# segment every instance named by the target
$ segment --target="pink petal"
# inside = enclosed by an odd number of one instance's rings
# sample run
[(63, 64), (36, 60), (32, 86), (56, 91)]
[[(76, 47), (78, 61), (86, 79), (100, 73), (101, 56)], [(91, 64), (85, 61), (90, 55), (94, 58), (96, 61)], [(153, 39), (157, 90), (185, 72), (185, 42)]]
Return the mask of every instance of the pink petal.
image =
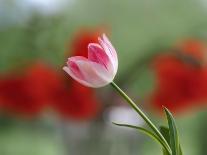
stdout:
[(72, 72), (70, 68), (65, 66), (64, 68), (63, 66), (63, 70), (70, 75), (73, 79), (77, 81), (83, 85), (88, 87), (92, 87), (92, 85), (85, 81), (79, 78)]
[(111, 63), (108, 56), (104, 51), (103, 48), (98, 44), (92, 43), (88, 45), (88, 59), (92, 61), (102, 65), (108, 70), (112, 69), (111, 68), (110, 66), (111, 64)]
[(89, 61), (83, 61), (79, 60), (81, 61), (77, 61), (77, 64), (86, 81), (95, 88), (100, 87), (101, 87), (108, 84), (108, 83), (112, 82), (113, 78), (113, 75), (110, 74), (105, 67), (95, 62)]
[(115, 49), (111, 43), (108, 38), (104, 33), (103, 35), (103, 41), (108, 45), (108, 49), (109, 48), (111, 53), (115, 60), (116, 59), (117, 61), (118, 57), (117, 59), (117, 54)]
[(77, 61), (82, 60), (88, 60), (84, 57), (80, 56), (75, 56), (70, 58), (69, 57), (67, 64), (70, 69), (76, 77), (82, 80), (84, 80), (84, 77), (80, 71), (80, 70), (77, 64), (76, 63)]
[(114, 72), (116, 74), (118, 67), (118, 60), (116, 52), (114, 48), (110, 42), (107, 38), (107, 37), (103, 35), (103, 40), (100, 38), (98, 39), (101, 46), (104, 50), (108, 56), (112, 64), (113, 64)]

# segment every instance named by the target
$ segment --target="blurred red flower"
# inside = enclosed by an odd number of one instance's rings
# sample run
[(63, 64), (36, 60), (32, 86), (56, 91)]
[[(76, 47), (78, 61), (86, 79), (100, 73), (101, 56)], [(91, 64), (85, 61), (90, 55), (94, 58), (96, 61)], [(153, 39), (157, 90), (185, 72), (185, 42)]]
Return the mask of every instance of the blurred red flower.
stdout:
[(103, 30), (100, 28), (95, 29), (95, 30), (88, 29), (84, 28), (86, 29), (82, 29), (76, 32), (72, 40), (69, 45), (69, 49), (68, 47), (66, 54), (67, 58), (70, 55), (78, 56), (82, 56), (87, 57), (88, 51), (88, 44), (91, 43), (98, 43), (98, 37), (102, 34)]
[(36, 62), (38, 63), (35, 63), (29, 67), (28, 67), (24, 76), (25, 76), (25, 81), (27, 89), (27, 91), (37, 98), (37, 99), (39, 102), (43, 102), (46, 104), (53, 102), (52, 96), (56, 90), (60, 89), (63, 82), (61, 78), (60, 73), (50, 66), (40, 62)]
[(79, 84), (70, 79), (61, 73), (57, 71), (51, 67), (43, 63), (36, 63), (29, 67), (25, 70), (24, 74), (18, 76), (16, 75), (6, 75), (1, 77), (0, 82), (0, 107), (1, 111), (13, 116), (19, 116), (27, 118), (36, 117), (47, 108), (50, 108), (57, 112), (60, 116), (68, 119), (81, 120), (85, 120), (92, 119), (97, 114), (99, 107), (94, 91)]
[(100, 106), (98, 100), (97, 100), (93, 90), (90, 89), (83, 86), (78, 83), (75, 82), (75, 83), (71, 81), (70, 84), (65, 83), (62, 89), (57, 90), (57, 92), (53, 95), (54, 99), (53, 106), (55, 111), (62, 117), (68, 119), (79, 120), (79, 121), (92, 119), (93, 118), (96, 116)]
[(180, 50), (180, 52), (181, 54), (189, 56), (195, 59), (196, 60), (201, 62), (205, 60), (206, 59), (205, 56), (207, 52), (207, 48), (205, 44), (205, 42), (204, 44), (201, 40), (189, 39), (178, 43), (176, 47), (176, 49)]
[[(98, 100), (96, 98), (95, 92), (93, 89), (80, 85), (80, 84), (69, 77), (63, 72), (62, 79), (64, 81), (62, 87), (54, 96), (56, 96), (54, 104), (56, 111), (62, 116), (66, 118), (71, 118), (77, 120), (86, 120), (94, 118), (97, 114), (100, 109), (100, 105)], [(72, 40), (70, 48), (71, 49), (70, 54), (70, 55), (83, 56), (87, 57), (88, 49), (88, 44), (91, 43), (95, 43), (99, 41), (97, 39), (101, 32), (101, 29), (93, 30), (86, 29), (82, 29), (76, 33)], [(69, 49), (68, 51), (67, 49), (67, 55), (68, 53)]]
[(156, 78), (157, 85), (151, 97), (151, 101), (154, 107), (161, 110), (163, 105), (168, 108), (175, 113), (180, 113), (187, 110), (198, 107), (203, 103), (207, 101), (207, 68), (201, 64), (204, 62), (204, 57), (206, 50), (206, 46), (201, 42), (193, 40), (187, 40), (176, 46), (176, 51), (179, 53), (174, 53), (161, 55), (157, 57), (154, 61), (154, 70)]
[[(37, 62), (24, 69), (22, 72), (24, 74), (16, 75), (11, 74), (5, 75), (0, 77), (0, 110), (12, 115), (16, 116), (33, 117), (38, 116), (41, 112), (47, 108), (51, 108), (56, 112), (63, 118), (78, 120), (86, 120), (94, 118), (99, 110), (100, 106), (99, 102), (96, 98), (95, 91), (90, 88), (86, 88), (70, 78), (61, 70), (59, 72), (52, 67), (42, 62)], [(88, 43), (97, 42), (97, 37), (100, 31), (90, 31), (84, 30), (77, 33), (72, 42), (72, 48), (71, 55), (79, 55), (83, 56), (87, 54), (87, 49)]]
[(90, 89), (82, 86), (71, 79), (69, 79), (67, 75), (64, 75), (64, 72), (59, 72), (45, 64), (41, 63), (38, 63), (28, 68), (26, 75), (27, 90), (37, 98), (41, 102), (45, 103), (62, 117), (64, 118), (78, 120), (87, 120), (93, 118), (97, 114), (98, 104), (97, 100), (96, 100), (94, 92)]
[(27, 85), (25, 82), (26, 79), (24, 77), (15, 75), (7, 75), (3, 77), (1, 77), (0, 82), (0, 98), (1, 108), (0, 106), (1, 111), (2, 113), (2, 111), (7, 114), (15, 116), (27, 117), (31, 117), (36, 116), (40, 113), (42, 109), (44, 104), (38, 100), (36, 96), (35, 96), (27, 90)]

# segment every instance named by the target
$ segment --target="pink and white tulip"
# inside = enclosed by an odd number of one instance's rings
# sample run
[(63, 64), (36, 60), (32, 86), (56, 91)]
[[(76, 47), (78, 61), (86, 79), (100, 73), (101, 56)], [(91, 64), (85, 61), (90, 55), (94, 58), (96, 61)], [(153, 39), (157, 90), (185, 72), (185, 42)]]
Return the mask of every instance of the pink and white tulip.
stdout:
[(88, 46), (88, 58), (87, 58), (80, 56), (76, 56), (68, 58), (67, 65), (68, 66), (63, 67), (63, 70), (67, 72), (71, 77), (80, 83), (86, 86), (95, 88), (102, 87), (112, 82), (117, 72), (118, 66), (118, 60), (116, 51), (111, 43), (104, 33), (103, 38), (98, 38), (99, 44), (95, 43), (90, 43)]

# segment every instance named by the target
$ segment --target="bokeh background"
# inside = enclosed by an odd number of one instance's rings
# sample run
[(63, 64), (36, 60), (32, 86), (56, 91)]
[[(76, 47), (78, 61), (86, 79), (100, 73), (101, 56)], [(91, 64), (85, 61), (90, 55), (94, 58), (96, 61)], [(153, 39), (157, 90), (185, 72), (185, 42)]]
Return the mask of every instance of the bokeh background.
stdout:
[(136, 131), (113, 126), (111, 122), (126, 123), (145, 126), (141, 118), (108, 86), (98, 89), (92, 89), (81, 86), (64, 73), (62, 69), (68, 56), (79, 55), (87, 56), (87, 44), (91, 42), (97, 42), (97, 37), (103, 33), (107, 34), (115, 47), (119, 57), (119, 69), (115, 80), (136, 102), (152, 119), (158, 125), (166, 125), (166, 120), (161, 109), (163, 105), (169, 108), (176, 118), (184, 154), (189, 155), (202, 155), (207, 154), (207, 55), (207, 0), (148, 0), (127, 0), (5, 0), (0, 0), (0, 155), (103, 155), (138, 155), (161, 155), (161, 148), (154, 141)]

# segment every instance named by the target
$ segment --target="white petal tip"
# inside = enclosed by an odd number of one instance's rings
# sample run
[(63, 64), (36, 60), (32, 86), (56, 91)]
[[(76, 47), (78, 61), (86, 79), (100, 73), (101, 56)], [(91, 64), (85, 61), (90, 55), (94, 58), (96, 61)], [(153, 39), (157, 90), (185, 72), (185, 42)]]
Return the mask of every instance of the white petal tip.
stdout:
[(95, 43), (89, 43), (88, 46), (88, 48), (90, 48), (98, 45)]
[(106, 34), (104, 32), (102, 35), (104, 39), (106, 37), (107, 38)]

